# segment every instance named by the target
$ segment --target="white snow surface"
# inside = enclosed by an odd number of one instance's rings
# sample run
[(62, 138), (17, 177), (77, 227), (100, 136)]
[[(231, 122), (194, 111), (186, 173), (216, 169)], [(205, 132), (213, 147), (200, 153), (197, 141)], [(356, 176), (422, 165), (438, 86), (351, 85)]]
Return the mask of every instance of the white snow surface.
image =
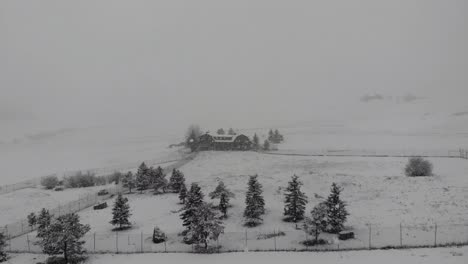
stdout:
[[(117, 255), (111, 254), (91, 255), (86, 263), (89, 264), (119, 264), (136, 263), (140, 264), (153, 263), (171, 263), (214, 264), (221, 263), (226, 264), (249, 263), (267, 263), (271, 264), (296, 263), (342, 263), (351, 264), (372, 263), (391, 264), (395, 263), (402, 264), (408, 263), (409, 264), (419, 263), (432, 264), (465, 264), (468, 259), (468, 247), (455, 247), (451, 248), (432, 248), (397, 250), (384, 250), (362, 251), (337, 252), (250, 252), (217, 254), (213, 255), (191, 254), (175, 254), (171, 253), (163, 254), (121, 254)], [(15, 254), (5, 263), (12, 264), (33, 264), (45, 261), (46, 256), (34, 254)]]

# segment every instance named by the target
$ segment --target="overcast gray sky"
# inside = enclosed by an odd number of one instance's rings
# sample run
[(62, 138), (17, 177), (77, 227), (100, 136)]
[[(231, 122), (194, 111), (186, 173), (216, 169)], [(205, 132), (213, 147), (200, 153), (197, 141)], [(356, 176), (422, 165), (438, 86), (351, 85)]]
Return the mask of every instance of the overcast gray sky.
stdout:
[(443, 107), (468, 98), (468, 4), (467, 0), (317, 1), (276, 1), (272, 0), (200, 1), (155, 0), (141, 1), (103, 0), (57, 1), (43, 0), (39, 1), (1, 0), (0, 8), (0, 125), (5, 126), (13, 120), (31, 120), (31, 125), (47, 123), (56, 128), (118, 122), (140, 121), (163, 122), (168, 125), (184, 125), (190, 123), (222, 123), (226, 120), (236, 125), (252, 126), (258, 120), (269, 122), (289, 120), (305, 120), (330, 115), (347, 116), (365, 93), (401, 96), (409, 93), (438, 100)]

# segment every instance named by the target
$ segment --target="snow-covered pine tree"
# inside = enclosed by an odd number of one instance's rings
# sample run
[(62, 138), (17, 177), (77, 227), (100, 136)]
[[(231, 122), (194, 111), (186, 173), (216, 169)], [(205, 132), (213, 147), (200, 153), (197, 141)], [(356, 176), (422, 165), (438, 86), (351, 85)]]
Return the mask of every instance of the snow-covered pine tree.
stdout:
[(288, 186), (285, 193), (285, 204), (284, 213), (287, 221), (291, 221), (295, 223), (303, 219), (306, 206), (307, 202), (307, 197), (301, 190), (302, 183), (295, 174), (289, 182), (288, 181)]
[(271, 128), (268, 133), (268, 140), (272, 142), (274, 141), (274, 134)]
[(76, 262), (76, 258), (84, 253), (83, 246), (85, 242), (80, 240), (90, 229), (89, 225), (84, 225), (80, 223), (78, 214), (71, 213), (66, 215), (60, 216), (52, 221), (45, 235), (39, 243), (42, 247), (44, 254), (53, 255), (63, 254), (64, 260), (65, 263)]
[(327, 221), (329, 228), (330, 233), (338, 233), (342, 231), (344, 227), (344, 223), (346, 222), (347, 217), (349, 214), (346, 209), (346, 203), (340, 199), (340, 194), (343, 189), (334, 182), (331, 187), (331, 193), (327, 199), (324, 203), (327, 209)]
[(32, 213), (28, 214), (27, 218), (29, 227), (30, 227), (32, 231), (34, 227), (37, 223), (37, 218), (35, 213), (34, 212), (30, 212)]
[(122, 194), (118, 194), (118, 195), (115, 201), (114, 206), (112, 210), (113, 217), (111, 221), (110, 222), (112, 225), (117, 226), (117, 230), (121, 230), (121, 229), (130, 227), (132, 225), (129, 221), (129, 217), (131, 216), (130, 211), (130, 207), (128, 203), (128, 199), (122, 196)]
[(325, 231), (327, 226), (327, 208), (324, 202), (322, 202), (315, 206), (311, 212), (311, 218), (307, 217), (305, 218), (304, 223), (304, 230), (307, 234), (314, 235), (315, 241), (316, 244), (318, 242), (318, 238), (321, 232)]
[(259, 139), (259, 138), (256, 133), (255, 133), (253, 137), (253, 139), (252, 146), (254, 150), (258, 150), (260, 146)]
[(37, 237), (42, 238), (40, 237), (44, 237), (51, 222), (52, 218), (52, 217), (49, 212), (49, 211), (44, 208), (43, 207), (37, 218)]
[(283, 140), (283, 136), (279, 133), (278, 129), (276, 129), (273, 136), (274, 141), (272, 142), (279, 144), (277, 143), (281, 143)]
[(192, 243), (200, 243), (204, 244), (205, 251), (208, 247), (209, 240), (217, 240), (220, 234), (223, 232), (224, 228), (221, 221), (216, 215), (212, 208), (213, 206), (209, 204), (202, 202), (194, 213), (193, 221), (189, 224), (188, 232), (185, 234), (184, 241), (189, 241)]
[(159, 166), (155, 169), (150, 169), (150, 172), (151, 184), (153, 188), (155, 193), (159, 192), (159, 191), (161, 188), (164, 193), (166, 190), (167, 185), (168, 187), (168, 182), (166, 178), (166, 174), (165, 174), (163, 169)]
[(269, 151), (270, 149), (270, 142), (267, 140), (265, 140), (263, 146), (263, 150), (265, 151)]
[(227, 209), (229, 206), (229, 202), (230, 198), (234, 198), (235, 196), (225, 185), (223, 181), (220, 181), (214, 191), (209, 194), (210, 199), (220, 199), (220, 202), (218, 208), (223, 214), (226, 218), (227, 214)]
[(149, 177), (149, 169), (144, 162), (139, 166), (137, 173), (136, 174), (136, 185), (138, 190), (142, 193), (142, 191), (147, 189), (148, 188), (150, 184)]
[(6, 239), (5, 235), (1, 232), (0, 233), (0, 262), (3, 262), (7, 260), (7, 255), (5, 249), (7, 245), (6, 240)]
[(187, 189), (185, 184), (186, 183), (182, 184), (180, 189), (179, 192), (179, 199), (183, 205), (184, 204), (185, 204), (186, 199), (187, 195)]
[(181, 218), (183, 221), (183, 226), (185, 226), (189, 231), (191, 223), (194, 221), (195, 213), (196, 212), (198, 207), (203, 203), (203, 198), (204, 196), (198, 184), (192, 182), (191, 187), (189, 192), (188, 192), (182, 214), (181, 213)]
[(132, 189), (136, 187), (136, 184), (134, 176), (132, 172), (130, 171), (123, 177), (122, 181), (123, 185), (124, 188), (128, 188), (130, 194), (132, 191)]
[(225, 185), (223, 181), (220, 181), (214, 191), (209, 194), (209, 197), (212, 199), (218, 199), (220, 198), (222, 194), (226, 194), (229, 198), (231, 198), (235, 197), (234, 193), (231, 192)]
[(174, 168), (172, 172), (172, 174), (170, 178), (169, 185), (172, 190), (177, 193), (179, 193), (182, 187), (185, 183), (185, 181), (184, 174), (180, 171)]
[(248, 184), (248, 189), (246, 193), (246, 200), (245, 198), (246, 207), (244, 211), (244, 215), (246, 222), (246, 226), (255, 226), (261, 223), (262, 221), (261, 215), (264, 214), (265, 210), (264, 208), (265, 204), (264, 199), (262, 195), (262, 185), (257, 181), (258, 175), (253, 175), (255, 176), (250, 176)]

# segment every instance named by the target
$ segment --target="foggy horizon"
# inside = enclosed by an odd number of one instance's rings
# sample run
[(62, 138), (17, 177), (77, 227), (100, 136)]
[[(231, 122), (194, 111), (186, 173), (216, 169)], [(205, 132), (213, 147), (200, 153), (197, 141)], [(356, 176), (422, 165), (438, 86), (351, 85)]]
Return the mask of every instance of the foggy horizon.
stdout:
[[(421, 99), (405, 104), (422, 103), (421, 112), (431, 104), (448, 113), (468, 111), (465, 99), (468, 94), (468, 33), (466, 29), (467, 5), (462, 1), (392, 1), (378, 4), (374, 1), (333, 2), (325, 1), (285, 3), (278, 1), (237, 1), (233, 3), (222, 3), (218, 1), (98, 1), (65, 2), (61, 1), (1, 1), (0, 6), (0, 90), (0, 125), (11, 130), (21, 127), (27, 131), (122, 124), (158, 123), (166, 127), (184, 127), (192, 123), (216, 126), (250, 127), (322, 120), (346, 120), (370, 111), (383, 113), (404, 103), (404, 97)], [(362, 100), (367, 95), (371, 100)]]

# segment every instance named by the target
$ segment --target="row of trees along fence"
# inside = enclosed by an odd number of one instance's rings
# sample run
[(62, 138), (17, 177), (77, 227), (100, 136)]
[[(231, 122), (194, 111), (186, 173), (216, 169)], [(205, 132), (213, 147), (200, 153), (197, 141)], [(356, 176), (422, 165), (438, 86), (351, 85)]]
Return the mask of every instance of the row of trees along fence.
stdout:
[[(308, 246), (302, 243), (307, 240), (313, 240), (314, 236), (306, 233), (301, 230), (283, 231), (279, 230), (261, 231), (246, 230), (242, 232), (226, 232), (220, 235), (217, 241), (210, 241), (210, 251), (215, 252), (256, 251), (316, 251), (339, 250), (368, 249), (418, 247), (427, 247), (451, 245), (468, 245), (468, 224), (462, 225), (410, 225), (400, 224), (399, 226), (385, 227), (374, 225), (352, 230), (355, 234), (355, 238), (344, 241), (338, 240), (336, 236), (326, 233), (321, 234), (320, 238), (327, 241), (326, 245)], [(85, 249), (90, 253), (137, 253), (160, 252), (194, 252), (198, 251), (197, 245), (189, 245), (182, 242), (183, 237), (179, 234), (174, 233), (166, 234), (167, 240), (158, 244), (152, 243), (152, 233), (133, 233), (129, 230), (124, 232), (94, 233), (88, 233), (83, 239)], [(21, 252), (40, 253), (41, 249), (36, 243), (39, 239), (29, 234), (9, 240), (7, 248), (10, 252)]]
[[(120, 185), (116, 185), (110, 188), (106, 188), (109, 194), (103, 195), (93, 194), (89, 194), (77, 200), (62, 204), (53, 209), (49, 209), (49, 213), (54, 216), (58, 216), (70, 213), (75, 213), (99, 203), (112, 197), (123, 190)], [(12, 239), (26, 234), (35, 230), (37, 226), (29, 226), (27, 218), (25, 218), (17, 222), (6, 225), (0, 228), (0, 232), (4, 233), (7, 238)], [(25, 212), (26, 214), (31, 212)], [(37, 214), (40, 210), (38, 212), (34, 212)]]

